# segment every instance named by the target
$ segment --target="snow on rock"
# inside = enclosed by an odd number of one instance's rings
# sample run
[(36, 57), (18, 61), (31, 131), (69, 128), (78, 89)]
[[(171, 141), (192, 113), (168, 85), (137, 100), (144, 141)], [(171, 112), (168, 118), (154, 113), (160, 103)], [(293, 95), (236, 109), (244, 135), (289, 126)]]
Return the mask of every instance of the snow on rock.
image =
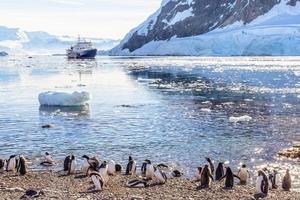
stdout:
[(7, 55), (9, 54), (4, 51), (0, 51), (0, 56), (9, 56)]
[(61, 92), (54, 92), (48, 91), (50, 92), (46, 92), (40, 93), (38, 97), (40, 105), (47, 106), (81, 106), (86, 105), (86, 104), (90, 99), (91, 98), (89, 93), (87, 92), (75, 92), (71, 93)]
[(231, 123), (244, 122), (248, 122), (252, 120), (252, 117), (251, 117), (247, 115), (243, 115), (245, 116), (235, 117), (231, 116), (229, 119), (229, 120)]

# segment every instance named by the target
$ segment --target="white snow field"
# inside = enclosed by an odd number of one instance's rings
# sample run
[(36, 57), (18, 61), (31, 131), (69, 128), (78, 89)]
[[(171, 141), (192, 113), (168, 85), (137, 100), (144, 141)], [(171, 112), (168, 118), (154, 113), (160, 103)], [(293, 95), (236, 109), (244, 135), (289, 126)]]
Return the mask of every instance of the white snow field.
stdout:
[(38, 97), (40, 105), (47, 106), (84, 106), (90, 99), (90, 94), (87, 92), (75, 92), (71, 93), (61, 92), (49, 92), (51, 91), (47, 92), (40, 93)]

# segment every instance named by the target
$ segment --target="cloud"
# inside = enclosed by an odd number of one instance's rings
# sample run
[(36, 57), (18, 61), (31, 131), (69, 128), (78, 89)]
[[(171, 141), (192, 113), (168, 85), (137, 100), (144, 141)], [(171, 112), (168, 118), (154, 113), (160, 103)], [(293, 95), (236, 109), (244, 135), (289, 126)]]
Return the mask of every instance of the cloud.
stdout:
[(71, 5), (80, 6), (85, 4), (82, 2), (71, 0), (48, 0), (51, 2), (62, 4), (69, 5)]

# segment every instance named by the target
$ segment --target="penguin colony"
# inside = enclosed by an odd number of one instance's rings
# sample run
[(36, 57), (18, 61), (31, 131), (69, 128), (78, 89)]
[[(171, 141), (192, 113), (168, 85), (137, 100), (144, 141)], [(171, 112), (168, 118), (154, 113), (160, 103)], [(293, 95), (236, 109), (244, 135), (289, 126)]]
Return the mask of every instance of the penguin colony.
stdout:
[[(81, 173), (88, 177), (90, 177), (96, 191), (102, 191), (109, 180), (109, 176), (111, 176), (122, 173), (122, 166), (116, 163), (112, 160), (108, 161), (102, 161), (95, 157), (90, 157), (86, 155), (81, 156), (84, 161), (79, 171), (75, 155), (69, 155), (64, 158), (62, 172), (66, 175)], [(234, 179), (238, 179), (240, 185), (245, 185), (249, 183), (250, 175), (246, 165), (243, 164), (237, 174), (234, 174), (229, 166), (224, 166), (223, 162), (218, 163), (216, 170), (213, 161), (209, 158), (205, 158), (207, 163), (203, 166), (197, 167), (195, 174), (195, 181), (199, 183), (197, 189), (205, 189), (210, 187), (212, 181), (224, 181), (224, 189), (232, 189), (235, 183)], [(140, 171), (141, 176), (132, 179), (127, 182), (125, 186), (132, 188), (143, 188), (155, 185), (161, 185), (167, 182), (168, 177), (180, 177), (184, 174), (177, 169), (170, 171), (172, 172), (168, 174), (163, 170), (170, 169), (168, 165), (162, 164), (155, 165), (149, 160), (147, 159), (143, 161)], [(259, 199), (268, 196), (269, 190), (276, 189), (278, 188), (277, 181), (278, 183), (277, 171), (269, 171), (267, 168), (257, 171), (257, 178), (255, 183), (256, 193), (253, 199)], [(28, 163), (26, 158), (22, 155), (12, 155), (7, 159), (0, 159), (0, 171), (5, 171), (15, 173), (22, 176), (28, 174)], [(125, 170), (125, 175), (135, 177), (137, 177), (137, 162), (130, 155)], [(284, 191), (290, 191), (291, 187), (291, 177), (288, 169), (282, 180), (282, 184), (281, 186)], [(44, 159), (40, 164), (46, 167), (56, 165), (57, 163), (53, 157), (47, 152), (44, 155)]]

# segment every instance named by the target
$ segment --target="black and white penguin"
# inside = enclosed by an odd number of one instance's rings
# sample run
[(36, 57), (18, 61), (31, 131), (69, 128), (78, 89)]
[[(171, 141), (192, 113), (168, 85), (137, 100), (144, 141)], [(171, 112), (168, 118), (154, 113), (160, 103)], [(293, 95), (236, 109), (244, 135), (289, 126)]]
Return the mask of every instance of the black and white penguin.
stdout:
[(98, 191), (102, 191), (104, 186), (104, 182), (103, 177), (99, 174), (101, 173), (96, 172), (92, 172), (91, 171), (90, 176), (95, 187), (95, 190)]
[(282, 186), (283, 190), (288, 191), (290, 191), (291, 187), (291, 177), (289, 172), (289, 168), (288, 170), (287, 168), (285, 176), (283, 178), (282, 182)]
[(108, 175), (108, 166), (107, 161), (103, 161), (101, 165), (100, 164), (99, 173), (100, 174), (105, 184), (107, 183), (109, 178)]
[(47, 152), (46, 151), (44, 157), (45, 161), (41, 162), (40, 164), (44, 166), (53, 166), (55, 164), (55, 160), (53, 159), (52, 155), (51, 155)]
[(136, 179), (132, 179), (134, 180), (129, 180), (126, 184), (127, 187), (134, 188), (142, 188), (149, 187), (149, 183), (148, 185), (147, 181)]
[(15, 155), (11, 155), (7, 161), (6, 171), (8, 172), (11, 171), (15, 172), (17, 169), (18, 163), (17, 156)]
[(246, 185), (248, 182), (250, 178), (250, 174), (248, 170), (246, 165), (244, 163), (238, 173), (238, 175), (240, 179), (240, 185)]
[(263, 198), (267, 196), (268, 195), (269, 187), (269, 181), (267, 176), (263, 170), (259, 170), (258, 172), (258, 176), (256, 180), (256, 192), (254, 196), (255, 199)]
[(272, 176), (272, 189), (277, 189), (278, 188), (277, 181), (277, 176), (278, 172), (275, 170), (274, 169)]
[(0, 157), (0, 171), (3, 171), (5, 169), (6, 163), (7, 165), (6, 159), (1, 159)]
[(42, 191), (38, 191), (32, 189), (26, 190), (25, 194), (19, 199), (28, 199), (37, 198), (41, 196), (42, 195), (44, 195), (44, 192)]
[(158, 185), (159, 184), (165, 184), (167, 181), (167, 177), (165, 173), (166, 172), (164, 172), (161, 170), (157, 168), (155, 171), (154, 175), (156, 179)]
[(116, 164), (114, 160), (110, 160), (108, 163), (108, 171), (107, 169), (108, 175), (115, 175), (116, 173)]
[(19, 171), (20, 175), (24, 175), (26, 174), (28, 170), (27, 169), (28, 167), (26, 159), (23, 155), (20, 155), (19, 158), (18, 166), (17, 171), (18, 173)]
[(195, 179), (196, 181), (200, 181), (201, 179), (201, 177), (202, 167), (198, 167), (195, 173)]
[(85, 155), (82, 156), (82, 157), (84, 160), (84, 162), (82, 166), (82, 172), (86, 174), (88, 177), (88, 174), (91, 170), (92, 172), (94, 171), (98, 171), (98, 170), (100, 166), (100, 161), (95, 157), (90, 158), (89, 156)]
[(182, 172), (177, 169), (173, 170), (171, 174), (172, 174), (173, 177), (178, 178), (182, 176), (184, 174)]
[(212, 177), (211, 171), (208, 166), (209, 165), (205, 165), (202, 170), (201, 175), (200, 186), (199, 184), (198, 189), (202, 189), (209, 188), (210, 186), (211, 180), (213, 180), (213, 175)]
[(129, 160), (126, 168), (126, 173), (124, 174), (129, 175), (135, 175), (136, 171), (136, 160), (135, 162), (131, 156), (129, 156)]
[(238, 176), (233, 173), (230, 167), (226, 167), (226, 171), (224, 176), (220, 179), (220, 181), (224, 179), (225, 177), (225, 187), (224, 187), (225, 189), (229, 189), (233, 188), (234, 184), (234, 177), (240, 179)]
[(76, 159), (74, 155), (70, 155), (66, 157), (64, 161), (64, 171), (68, 173), (68, 175), (73, 174), (76, 172)]
[(151, 163), (151, 161), (147, 159), (143, 161), (141, 168), (141, 172), (142, 176), (145, 176), (146, 174), (146, 165), (149, 163)]
[(121, 173), (122, 171), (122, 166), (120, 164), (116, 164), (115, 167), (116, 173)]
[(146, 179), (152, 179), (155, 175), (155, 169), (153, 165), (152, 165), (150, 160), (149, 159), (146, 165), (146, 171), (145, 175)]
[(221, 161), (218, 165), (217, 169), (216, 170), (215, 177), (217, 178), (215, 178), (218, 182), (224, 175), (224, 166), (222, 165), (224, 165)]
[(214, 174), (214, 165), (211, 159), (212, 158), (206, 157), (206, 161), (208, 162), (210, 168), (211, 174)]

